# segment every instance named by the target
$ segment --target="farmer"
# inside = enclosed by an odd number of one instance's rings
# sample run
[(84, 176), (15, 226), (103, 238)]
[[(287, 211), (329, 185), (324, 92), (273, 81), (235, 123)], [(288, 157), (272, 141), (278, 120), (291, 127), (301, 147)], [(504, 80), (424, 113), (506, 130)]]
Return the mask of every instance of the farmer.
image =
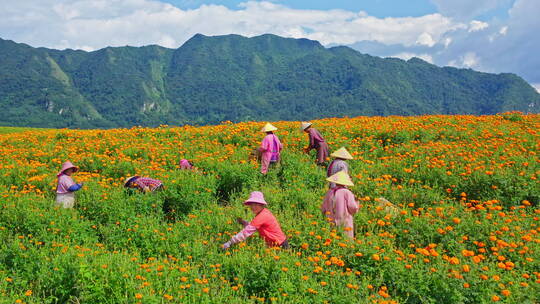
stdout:
[(343, 227), (345, 235), (350, 238), (354, 238), (353, 215), (358, 211), (359, 207), (352, 192), (346, 186), (354, 186), (348, 174), (343, 171), (340, 171), (328, 178), (326, 180), (337, 185), (336, 187), (328, 190), (321, 206), (321, 211), (328, 219), (332, 223), (339, 227)]
[[(349, 172), (348, 164), (347, 164), (346, 160), (352, 160), (353, 158), (351, 154), (346, 150), (347, 149), (343, 147), (329, 155), (334, 158), (335, 158), (329, 165), (327, 171), (327, 177), (329, 177), (335, 174), (340, 171), (343, 171), (348, 174)], [(328, 187), (333, 188), (336, 186), (334, 183), (330, 183)]]
[(186, 159), (181, 159), (179, 163), (181, 171), (182, 170), (191, 170), (195, 169), (195, 168), (191, 162), (190, 162)]
[(312, 123), (308, 122), (301, 122), (301, 129), (305, 132), (309, 134), (309, 146), (305, 150), (306, 154), (313, 149), (317, 149), (317, 165), (324, 165), (329, 153), (327, 144), (320, 133), (312, 127)]
[(256, 231), (258, 231), (260, 236), (265, 240), (267, 246), (271, 247), (278, 246), (287, 249), (289, 245), (285, 235), (282, 231), (278, 222), (270, 210), (266, 208), (267, 202), (265, 201), (263, 193), (258, 191), (254, 191), (250, 195), (249, 199), (244, 202), (244, 205), (248, 205), (255, 216), (250, 223), (240, 218), (236, 221), (244, 226), (243, 230), (236, 234), (227, 242), (222, 245), (222, 249), (226, 250), (232, 245), (243, 241), (252, 235)]
[(163, 189), (163, 185), (161, 181), (159, 180), (146, 177), (134, 176), (127, 178), (125, 181), (124, 187), (137, 189), (145, 193), (157, 191)]
[(261, 174), (267, 174), (270, 165), (279, 162), (280, 158), (280, 153), (283, 147), (279, 139), (273, 132), (277, 130), (277, 128), (268, 122), (262, 129), (261, 131), (267, 133), (263, 140), (259, 149), (260, 154), (261, 153)]
[(81, 189), (84, 183), (76, 184), (70, 176), (74, 173), (78, 171), (78, 167), (74, 166), (69, 160), (63, 164), (61, 169), (57, 176), (58, 181), (57, 185), (56, 194), (57, 192), (56, 201), (56, 205), (65, 208), (73, 208), (75, 201), (75, 192)]

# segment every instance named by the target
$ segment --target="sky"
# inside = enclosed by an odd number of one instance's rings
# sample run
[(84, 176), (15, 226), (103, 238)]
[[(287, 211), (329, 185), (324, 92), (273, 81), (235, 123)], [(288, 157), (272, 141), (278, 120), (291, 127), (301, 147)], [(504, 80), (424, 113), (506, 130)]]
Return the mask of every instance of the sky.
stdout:
[(295, 0), (278, 0), (256, 1), (234, 0), (1, 0), (4, 4), (0, 14), (0, 38), (7, 39), (37, 47), (60, 49), (72, 48), (90, 51), (109, 46), (138, 46), (156, 44), (171, 48), (177, 48), (195, 34), (214, 35), (239, 34), (249, 37), (270, 33), (286, 37), (314, 39), (327, 47), (345, 45), (371, 55), (407, 59), (417, 57), (440, 66), (451, 66), (495, 73), (517, 73), (540, 91), (540, 37), (537, 33), (540, 29), (540, 0)]

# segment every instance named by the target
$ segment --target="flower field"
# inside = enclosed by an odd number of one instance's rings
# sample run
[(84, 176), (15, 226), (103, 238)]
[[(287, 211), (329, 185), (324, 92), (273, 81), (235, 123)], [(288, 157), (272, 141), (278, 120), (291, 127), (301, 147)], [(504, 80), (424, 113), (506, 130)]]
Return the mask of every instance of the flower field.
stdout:
[[(334, 151), (344, 145), (356, 159), (349, 162), (360, 208), (355, 217), (355, 241), (349, 241), (326, 222), (319, 209), (327, 187), (324, 169), (315, 165), (314, 156), (301, 152), (308, 140), (297, 122), (276, 122), (277, 133), (284, 145), (282, 165), (261, 176), (258, 163), (249, 156), (264, 137), (260, 130), (264, 123), (225, 123), (217, 126), (141, 128), (106, 130), (36, 130), (0, 129), (0, 303), (492, 303), (540, 303), (540, 156), (540, 115), (506, 114), (491, 116), (364, 117), (313, 121)], [(242, 202), (254, 190), (261, 190), (288, 237), (291, 249), (266, 248), (260, 237), (253, 237), (225, 252), (219, 247), (241, 228), (234, 218), (253, 218)], [(53, 208), (56, 173), (66, 159), (80, 167), (73, 180), (86, 183), (78, 193), (75, 209)], [(122, 187), (125, 178), (134, 174), (162, 179), (165, 191), (149, 194), (135, 193)], [(376, 202), (379, 196), (388, 199), (400, 210), (390, 214)], [(199, 171), (178, 170), (181, 157), (192, 160)]]

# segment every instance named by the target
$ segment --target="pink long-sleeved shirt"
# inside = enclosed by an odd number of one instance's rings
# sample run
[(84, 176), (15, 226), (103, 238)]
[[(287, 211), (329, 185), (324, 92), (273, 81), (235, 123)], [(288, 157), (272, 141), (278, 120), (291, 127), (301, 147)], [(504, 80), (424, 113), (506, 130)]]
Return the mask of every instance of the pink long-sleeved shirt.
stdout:
[(69, 189), (71, 186), (75, 185), (75, 183), (71, 177), (65, 174), (61, 174), (58, 178), (57, 191), (55, 191), (59, 194), (64, 194), (70, 192)]
[(275, 155), (275, 159), (273, 159), (274, 161), (278, 161), (280, 153), (283, 147), (278, 137), (274, 134), (269, 134), (264, 137), (264, 138), (259, 149), (262, 153), (262, 157), (268, 161), (272, 160), (272, 157), (273, 153)]
[(328, 190), (321, 206), (321, 210), (323, 214), (335, 224), (338, 226), (348, 228), (344, 233), (351, 237), (354, 237), (353, 226), (353, 215), (358, 212), (359, 206), (352, 192), (348, 189), (342, 186), (338, 186), (335, 188)]
[(259, 212), (255, 217), (249, 224), (244, 227), (244, 229), (232, 237), (226, 244), (227, 249), (232, 244), (238, 243), (243, 241), (258, 231), (260, 235), (265, 241), (268, 246), (278, 246), (282, 244), (286, 239), (285, 235), (282, 231), (280, 226), (277, 220), (271, 212), (271, 211), (266, 208)]

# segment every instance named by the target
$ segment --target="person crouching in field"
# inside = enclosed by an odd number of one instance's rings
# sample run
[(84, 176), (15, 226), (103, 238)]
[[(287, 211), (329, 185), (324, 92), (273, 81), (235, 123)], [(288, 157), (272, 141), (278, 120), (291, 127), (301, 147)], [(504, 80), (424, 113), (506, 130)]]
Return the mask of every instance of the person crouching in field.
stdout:
[(317, 130), (312, 127), (312, 123), (308, 122), (301, 122), (301, 129), (309, 135), (309, 146), (305, 150), (306, 154), (313, 149), (316, 149), (317, 153), (317, 161), (316, 159), (318, 165), (324, 165), (329, 154), (329, 149), (327, 144), (321, 134)]
[(353, 215), (358, 212), (359, 206), (353, 194), (347, 187), (354, 185), (348, 174), (343, 171), (340, 171), (328, 178), (326, 180), (337, 185), (335, 186), (337, 187), (329, 189), (324, 198), (321, 208), (322, 213), (327, 217), (329, 221), (339, 227), (343, 227), (345, 235), (350, 238), (354, 238), (354, 234)]
[(263, 193), (258, 191), (254, 191), (250, 195), (249, 199), (244, 202), (244, 205), (248, 205), (255, 216), (250, 223), (240, 218), (237, 221), (244, 226), (243, 230), (236, 234), (227, 242), (222, 245), (222, 249), (227, 250), (232, 245), (243, 241), (258, 231), (260, 235), (266, 242), (267, 246), (272, 247), (278, 246), (285, 249), (289, 248), (289, 245), (285, 235), (282, 231), (280, 226), (277, 220), (268, 208), (266, 208), (267, 202), (265, 201)]
[(159, 180), (146, 177), (134, 176), (127, 178), (123, 187), (137, 189), (145, 193), (157, 191), (163, 189), (163, 183)]
[(186, 159), (181, 159), (179, 163), (181, 171), (182, 170), (194, 170), (195, 168), (191, 162), (190, 162)]
[(78, 167), (74, 166), (69, 160), (63, 164), (61, 169), (57, 176), (58, 181), (57, 185), (56, 194), (56, 205), (65, 208), (73, 208), (75, 201), (75, 192), (81, 189), (84, 183), (76, 184), (70, 176), (74, 173), (78, 171)]
[(280, 159), (280, 153), (283, 147), (279, 139), (273, 132), (277, 130), (277, 128), (268, 122), (262, 129), (261, 131), (267, 133), (263, 140), (259, 149), (260, 154), (261, 153), (261, 174), (267, 174), (269, 166), (272, 164), (278, 163)]
[[(346, 160), (352, 160), (353, 158), (351, 154), (343, 147), (335, 151), (330, 156), (335, 158), (329, 165), (327, 171), (327, 178), (335, 174), (340, 171), (344, 171), (345, 173), (349, 174), (349, 168)], [(337, 187), (335, 183), (330, 182), (329, 187), (333, 188)]]

